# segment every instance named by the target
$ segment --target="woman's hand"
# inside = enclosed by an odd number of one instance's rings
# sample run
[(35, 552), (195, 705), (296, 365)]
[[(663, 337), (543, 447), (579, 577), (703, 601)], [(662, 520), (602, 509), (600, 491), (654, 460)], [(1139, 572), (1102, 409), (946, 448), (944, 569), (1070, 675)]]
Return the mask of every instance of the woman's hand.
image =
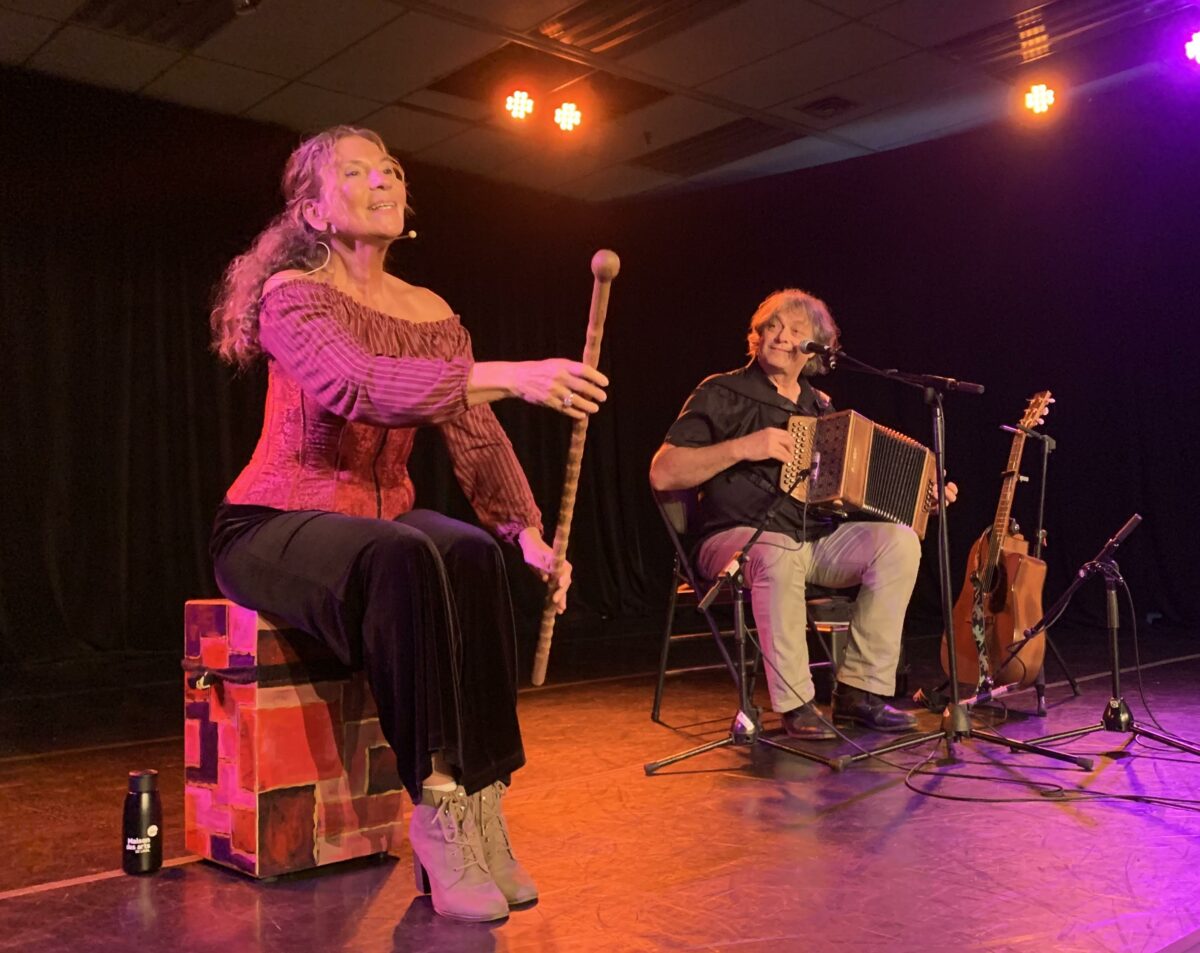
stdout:
[[(527, 528), (520, 533), (518, 540), (525, 562), (545, 583), (549, 583), (553, 566), (553, 549), (545, 543), (538, 531), (532, 528)], [(556, 587), (552, 598), (558, 614), (562, 614), (566, 610), (567, 592), (571, 584), (572, 566), (565, 558), (562, 567), (558, 575)]]
[(557, 358), (536, 361), (521, 362), (514, 365), (512, 386), (517, 396), (529, 403), (546, 406), (574, 419), (584, 419), (587, 414), (595, 413), (607, 398), (603, 388), (609, 384), (608, 378), (597, 370), (581, 362)]

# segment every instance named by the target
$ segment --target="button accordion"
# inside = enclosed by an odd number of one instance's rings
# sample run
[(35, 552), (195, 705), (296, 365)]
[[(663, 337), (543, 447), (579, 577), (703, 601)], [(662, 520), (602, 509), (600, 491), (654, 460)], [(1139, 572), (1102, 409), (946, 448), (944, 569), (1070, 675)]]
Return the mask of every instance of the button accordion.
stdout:
[[(936, 492), (936, 470), (934, 456), (928, 448), (898, 432), (879, 425), (849, 409), (819, 417), (791, 416), (787, 428), (794, 440), (793, 459), (781, 468), (780, 489), (790, 492), (795, 499), (826, 511), (843, 514), (860, 513), (879, 519), (908, 525), (923, 539)], [(796, 482), (798, 474), (812, 467), (809, 477)]]

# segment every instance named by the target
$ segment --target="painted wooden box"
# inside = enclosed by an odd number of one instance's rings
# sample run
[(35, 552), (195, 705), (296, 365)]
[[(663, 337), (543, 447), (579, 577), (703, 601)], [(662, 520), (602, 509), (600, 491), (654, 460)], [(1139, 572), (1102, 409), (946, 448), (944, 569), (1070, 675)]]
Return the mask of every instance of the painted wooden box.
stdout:
[(256, 877), (269, 877), (390, 850), (401, 844), (405, 798), (393, 754), (382, 734), (372, 698), (362, 672), (351, 673), (318, 641), (302, 633), (278, 628), (259, 614), (227, 600), (191, 600), (185, 604), (185, 832), (189, 851)]

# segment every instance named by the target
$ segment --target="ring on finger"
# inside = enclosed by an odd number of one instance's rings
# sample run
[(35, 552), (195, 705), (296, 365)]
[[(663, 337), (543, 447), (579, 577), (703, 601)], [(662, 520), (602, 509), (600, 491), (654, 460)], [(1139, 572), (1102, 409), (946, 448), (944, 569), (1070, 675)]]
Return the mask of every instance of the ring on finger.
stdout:
[(575, 394), (573, 392), (568, 392), (566, 396), (562, 398), (562, 406), (565, 410), (571, 408)]

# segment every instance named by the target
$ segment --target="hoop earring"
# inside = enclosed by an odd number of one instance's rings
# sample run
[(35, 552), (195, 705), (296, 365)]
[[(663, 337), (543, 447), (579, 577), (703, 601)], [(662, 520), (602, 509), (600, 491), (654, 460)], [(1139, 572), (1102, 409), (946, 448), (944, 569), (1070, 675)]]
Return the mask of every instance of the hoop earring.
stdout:
[(304, 276), (311, 275), (322, 270), (328, 266), (331, 260), (331, 248), (325, 241), (318, 241), (316, 244), (325, 250), (325, 260), (319, 265), (303, 273)]

